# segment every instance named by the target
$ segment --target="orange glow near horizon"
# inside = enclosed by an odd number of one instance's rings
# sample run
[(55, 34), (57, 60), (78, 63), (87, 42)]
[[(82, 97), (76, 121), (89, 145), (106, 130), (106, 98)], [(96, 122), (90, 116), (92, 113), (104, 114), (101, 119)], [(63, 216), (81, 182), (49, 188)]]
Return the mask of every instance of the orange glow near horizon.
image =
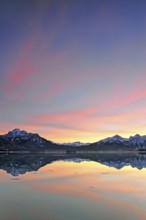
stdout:
[[(12, 125), (10, 130), (12, 130), (15, 128), (20, 128), (21, 130), (25, 130), (28, 132), (37, 133), (42, 137), (48, 140), (55, 141), (53, 142), (60, 143), (71, 142), (80, 141), (84, 143), (92, 143), (103, 139), (109, 137), (111, 137), (118, 134), (119, 135), (123, 137), (128, 138), (137, 134), (142, 135), (146, 135), (146, 127), (144, 127), (137, 129), (129, 129), (129, 131), (125, 132), (120, 130), (116, 132), (110, 131), (112, 132), (103, 132), (99, 133), (87, 131), (83, 131), (79, 130), (79, 131), (68, 129), (70, 130), (63, 129), (57, 130), (48, 130), (50, 131), (46, 132), (45, 128), (41, 130), (38, 127), (34, 126), (19, 126), (21, 127), (15, 126), (14, 128)], [(8, 130), (6, 129), (2, 129), (1, 127), (0, 131), (0, 135), (2, 135), (8, 133)]]

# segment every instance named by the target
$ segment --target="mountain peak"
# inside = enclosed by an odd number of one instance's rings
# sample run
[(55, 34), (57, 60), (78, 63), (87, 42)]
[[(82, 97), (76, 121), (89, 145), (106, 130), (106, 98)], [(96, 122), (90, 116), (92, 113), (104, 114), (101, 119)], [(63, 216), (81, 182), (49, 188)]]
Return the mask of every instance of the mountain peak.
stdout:
[(26, 130), (21, 130), (17, 128), (16, 128), (1, 137), (3, 138), (2, 141), (0, 140), (4, 146), (3, 142), (7, 143), (8, 146), (9, 144), (11, 148), (13, 146), (11, 145), (21, 146), (21, 148), (26, 146), (26, 149), (28, 145), (31, 145), (32, 148), (37, 145), (38, 148), (38, 146), (40, 147), (45, 146), (47, 147), (51, 145), (52, 146), (56, 145), (50, 142), (52, 141), (49, 141), (39, 136), (39, 135), (35, 133), (31, 133), (24, 131)]
[(100, 141), (100, 142), (107, 143), (121, 142), (125, 141), (126, 139), (118, 135), (113, 135), (115, 136), (109, 137), (107, 138)]
[(10, 130), (6, 136), (12, 138), (18, 136), (23, 136), (28, 134), (26, 131), (18, 129), (17, 127), (15, 130), (14, 128), (11, 132)]
[(119, 139), (117, 138), (121, 139), (122, 137), (121, 136), (116, 134), (117, 135), (115, 135), (112, 137)]

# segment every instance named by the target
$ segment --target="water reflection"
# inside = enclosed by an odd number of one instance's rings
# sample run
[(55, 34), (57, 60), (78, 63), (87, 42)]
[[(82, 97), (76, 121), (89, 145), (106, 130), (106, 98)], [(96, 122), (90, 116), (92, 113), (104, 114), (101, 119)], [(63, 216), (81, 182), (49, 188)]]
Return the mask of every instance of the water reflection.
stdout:
[(71, 162), (80, 163), (84, 161), (92, 161), (97, 162), (104, 165), (118, 169), (129, 166), (136, 168), (140, 170), (146, 167), (146, 155), (144, 154), (78, 154), (70, 155), (58, 153), (54, 154), (23, 154), (1, 154), (0, 157), (0, 169), (5, 170), (5, 171), (13, 176), (17, 176), (21, 174), (25, 174), (27, 172), (38, 171), (40, 168), (57, 161), (69, 161)]
[[(10, 220), (13, 218), (16, 220), (21, 220), (25, 219), (32, 220), (75, 220), (73, 219), (82, 220), (80, 219), (89, 220), (124, 220), (146, 220), (146, 212), (145, 208), (146, 202), (146, 169), (138, 170), (145, 167), (145, 155), (117, 155), (113, 154), (103, 155), (65, 155), (61, 154), (51, 155), (46, 154), (26, 155), (0, 155), (0, 206), (1, 220)], [(6, 171), (10, 173), (9, 176)]]

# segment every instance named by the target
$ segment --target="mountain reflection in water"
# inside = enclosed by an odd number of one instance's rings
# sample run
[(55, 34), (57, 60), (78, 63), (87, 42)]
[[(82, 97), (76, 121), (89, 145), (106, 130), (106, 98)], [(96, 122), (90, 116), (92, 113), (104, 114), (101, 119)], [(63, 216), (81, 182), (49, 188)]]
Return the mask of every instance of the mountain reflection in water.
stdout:
[(21, 174), (25, 174), (27, 172), (37, 171), (42, 167), (48, 164), (50, 164), (54, 162), (62, 160), (63, 161), (72, 161), (76, 163), (79, 163), (85, 161), (90, 161), (97, 162), (104, 165), (118, 169), (128, 166), (139, 169), (146, 168), (146, 155), (144, 154), (83, 154), (75, 155), (77, 154), (71, 155), (63, 154), (58, 154), (24, 154), (1, 154), (0, 157), (0, 169), (5, 170), (5, 171), (13, 176), (17, 176)]
[(146, 212), (145, 208), (146, 200), (146, 169), (141, 169), (146, 167), (146, 158), (145, 154), (128, 154), (124, 153), (120, 154), (100, 154), (67, 154), (59, 152), (61, 153), (39, 154), (0, 154), (0, 206), (1, 220), (26, 220), (41, 220), (82, 220), (80, 219), (89, 220), (142, 220), (146, 220)]

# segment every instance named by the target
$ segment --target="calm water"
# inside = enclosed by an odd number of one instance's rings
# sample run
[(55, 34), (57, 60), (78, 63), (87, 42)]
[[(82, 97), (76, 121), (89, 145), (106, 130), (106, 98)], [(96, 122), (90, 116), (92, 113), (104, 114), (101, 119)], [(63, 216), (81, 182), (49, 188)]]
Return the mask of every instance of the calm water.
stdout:
[[(89, 220), (139, 220), (146, 219), (146, 171), (145, 167), (146, 161), (145, 156), (125, 156), (127, 157), (113, 155), (112, 157), (106, 155), (103, 157), (99, 155), (96, 160), (101, 160), (100, 163), (95, 161), (95, 156), (93, 160), (88, 155), (84, 161), (85, 156), (81, 157), (71, 157), (43, 155), (39, 155), (35, 156), (31, 155), (22, 156), (18, 155), (0, 155), (0, 220), (8, 220), (12, 219), (19, 220), (34, 220), (82, 220), (80, 219)], [(132, 169), (131, 165), (136, 167)]]

